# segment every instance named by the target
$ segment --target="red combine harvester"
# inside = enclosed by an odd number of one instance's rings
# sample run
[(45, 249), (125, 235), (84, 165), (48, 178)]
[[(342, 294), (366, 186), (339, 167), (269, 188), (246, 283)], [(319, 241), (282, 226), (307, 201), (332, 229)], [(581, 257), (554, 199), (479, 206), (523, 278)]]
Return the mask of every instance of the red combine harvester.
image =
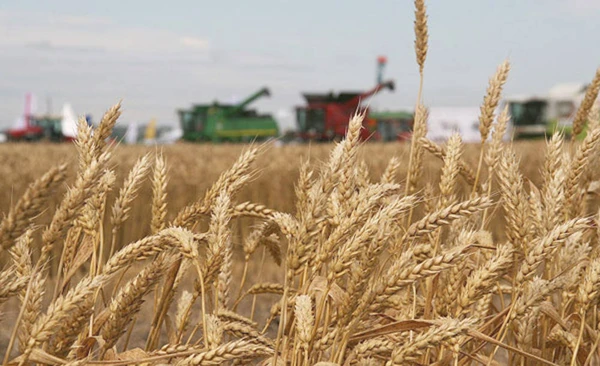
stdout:
[[(393, 80), (384, 82), (380, 83), (374, 88), (366, 92), (341, 92), (336, 95), (332, 92), (325, 94), (309, 94), (307, 93), (303, 94), (308, 106), (296, 107), (296, 117), (299, 139), (306, 141), (332, 141), (342, 139), (346, 134), (350, 118), (358, 111), (360, 103), (369, 97), (384, 89), (394, 90), (395, 85)], [(367, 107), (365, 111), (367, 117), (363, 124), (365, 128), (361, 130), (361, 139), (366, 140), (371, 135), (376, 132), (377, 125), (374, 119), (368, 118), (369, 112)]]

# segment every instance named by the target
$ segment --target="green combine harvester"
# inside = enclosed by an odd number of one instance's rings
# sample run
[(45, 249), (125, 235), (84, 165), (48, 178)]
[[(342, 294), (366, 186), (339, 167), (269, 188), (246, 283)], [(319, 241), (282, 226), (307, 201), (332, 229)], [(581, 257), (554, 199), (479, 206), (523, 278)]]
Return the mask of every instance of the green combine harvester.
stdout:
[(268, 88), (262, 88), (238, 104), (220, 104), (217, 100), (212, 104), (202, 104), (194, 105), (190, 110), (177, 110), (183, 132), (183, 139), (187, 141), (232, 142), (239, 142), (258, 141), (279, 136), (279, 129), (277, 121), (269, 114), (258, 114), (254, 109), (246, 109), (248, 105), (263, 96), (271, 96)]
[(414, 121), (414, 117), (413, 113), (406, 111), (378, 111), (369, 113), (369, 118), (376, 121), (377, 131), (377, 140), (385, 142), (398, 141), (407, 141), (411, 138)]

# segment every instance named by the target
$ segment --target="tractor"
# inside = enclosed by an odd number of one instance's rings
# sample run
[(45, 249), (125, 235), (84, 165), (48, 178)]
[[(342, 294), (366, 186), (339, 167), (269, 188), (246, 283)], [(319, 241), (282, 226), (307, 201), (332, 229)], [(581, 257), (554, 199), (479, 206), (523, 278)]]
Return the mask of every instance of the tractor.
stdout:
[[(296, 107), (296, 118), (299, 139), (305, 141), (316, 141), (320, 142), (335, 141), (342, 139), (346, 133), (350, 120), (355, 113), (359, 110), (359, 106), (362, 101), (384, 89), (394, 90), (394, 83), (392, 80), (380, 83), (372, 89), (366, 92), (341, 92), (337, 95), (332, 92), (324, 94), (304, 93), (303, 96), (307, 104), (306, 106)], [(377, 121), (369, 116), (368, 109), (365, 111), (367, 117), (363, 124), (366, 127), (361, 130), (360, 136), (361, 140), (367, 140), (372, 134), (377, 133)]]
[(278, 136), (279, 132), (277, 121), (269, 114), (259, 114), (254, 110), (245, 108), (251, 103), (262, 96), (270, 96), (270, 91), (266, 87), (259, 90), (237, 104), (222, 104), (217, 101), (211, 104), (204, 104), (194, 105), (190, 110), (177, 110), (183, 132), (183, 139), (187, 141), (236, 142), (245, 142), (255, 140), (261, 140)]

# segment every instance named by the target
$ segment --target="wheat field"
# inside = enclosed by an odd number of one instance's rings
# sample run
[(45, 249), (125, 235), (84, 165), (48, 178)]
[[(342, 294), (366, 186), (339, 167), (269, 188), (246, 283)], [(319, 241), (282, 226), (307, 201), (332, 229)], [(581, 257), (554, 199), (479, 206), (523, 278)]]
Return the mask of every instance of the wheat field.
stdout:
[[(455, 134), (441, 145), (427, 139), (427, 107), (421, 103), (429, 38), (425, 2), (415, 0), (415, 52), (421, 78), (412, 140), (405, 145), (363, 143), (358, 139), (364, 116), (360, 110), (350, 121), (346, 137), (338, 144), (311, 146), (246, 145), (192, 146), (185, 144), (156, 148), (112, 146), (105, 142), (120, 115), (120, 103), (109, 109), (96, 129), (80, 121), (76, 144), (68, 146), (3, 145), (3, 215), (0, 225), (0, 294), (3, 365), (319, 365), (600, 365), (599, 343), (600, 257), (598, 150), (600, 142), (600, 112), (593, 106), (600, 88), (599, 68), (573, 123), (574, 137), (588, 127), (582, 142), (558, 133), (540, 142), (515, 142), (502, 140), (510, 118), (506, 109), (495, 115), (511, 67), (503, 60), (489, 79), (479, 115), (481, 143), (467, 145)], [(31, 154), (37, 148), (43, 156)]]
[[(241, 144), (223, 145), (179, 144), (154, 147), (123, 145), (114, 146), (112, 150), (115, 179), (113, 187), (107, 194), (107, 201), (114, 201), (127, 176), (138, 159), (147, 154), (153, 159), (157, 154), (162, 156), (168, 165), (168, 183), (165, 188), (168, 198), (167, 220), (172, 220), (179, 211), (189, 203), (199, 198), (217, 179), (221, 174), (231, 166), (247, 147)], [(257, 203), (278, 211), (290, 212), (294, 209), (295, 199), (294, 186), (297, 182), (301, 166), (305, 163), (314, 168), (327, 159), (334, 144), (294, 145), (279, 146), (269, 143), (261, 146), (262, 153), (257, 156), (254, 165), (256, 173), (237, 195), (237, 201)], [(49, 208), (57, 206), (61, 201), (67, 186), (71, 185), (77, 173), (77, 147), (71, 144), (0, 144), (0, 154), (4, 159), (0, 169), (0, 212), (6, 213), (25, 192), (29, 185), (55, 165), (66, 164), (64, 183), (57, 186), (53, 195), (46, 201)], [(151, 180), (147, 174), (138, 186), (130, 208), (130, 219), (123, 223), (123, 228), (120, 232), (120, 242), (127, 243), (142, 238), (150, 233), (152, 190)], [(402, 162), (408, 162), (410, 144), (379, 143), (367, 142), (358, 150), (359, 158), (368, 168), (370, 180), (377, 181), (383, 174), (390, 159), (394, 158)], [(543, 141), (514, 142), (514, 151), (520, 159), (520, 168), (525, 178), (539, 184), (541, 179), (539, 167), (544, 158), (540, 151), (546, 147)], [(423, 158), (423, 178), (418, 184), (418, 190), (423, 190), (428, 183), (435, 186), (439, 184), (440, 171), (444, 161), (427, 151)], [(476, 166), (480, 148), (479, 144), (464, 144), (463, 162)], [(49, 224), (54, 210), (46, 210), (36, 220), (37, 224)], [(407, 174), (407, 164), (399, 164), (394, 177), (400, 182)], [(464, 178), (459, 177), (457, 183), (458, 192), (466, 193), (469, 188)], [(503, 235), (500, 227), (496, 235)], [(237, 230), (244, 230), (244, 225)]]

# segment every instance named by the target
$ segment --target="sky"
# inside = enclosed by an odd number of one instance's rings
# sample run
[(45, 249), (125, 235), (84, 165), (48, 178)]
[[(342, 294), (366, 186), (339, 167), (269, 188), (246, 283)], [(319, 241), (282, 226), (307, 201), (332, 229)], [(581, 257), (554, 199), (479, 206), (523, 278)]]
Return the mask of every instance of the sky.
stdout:
[[(410, 108), (415, 104), (419, 78), (414, 51), (414, 6), (411, 0), (344, 1), (320, 0), (292, 1), (288, 0), (218, 1), (196, 0), (105, 0), (98, 2), (75, 0), (0, 1), (0, 127), (10, 126), (23, 113), (25, 94), (31, 91), (36, 97), (37, 111), (47, 111), (49, 97), (51, 110), (58, 113), (63, 103), (70, 102), (78, 115), (89, 113), (96, 122), (109, 107), (121, 100), (123, 113), (119, 123), (146, 123), (154, 117), (161, 124), (178, 124), (176, 109), (217, 100), (224, 102), (239, 100), (264, 86), (270, 87), (271, 97), (258, 100), (252, 106), (262, 112), (274, 113), (283, 129), (294, 126), (294, 106), (303, 104), (302, 93), (371, 89), (376, 82), (376, 57), (383, 54), (389, 58), (384, 77), (396, 81), (396, 91), (383, 91), (370, 101), (372, 108), (380, 110)], [(489, 79), (503, 60), (509, 58), (512, 67), (504, 94), (543, 93), (557, 83), (590, 81), (600, 63), (599, 30), (600, 0), (430, 0), (426, 2), (429, 19), (429, 50), (425, 67), (424, 102), (427, 106), (479, 106)]]

